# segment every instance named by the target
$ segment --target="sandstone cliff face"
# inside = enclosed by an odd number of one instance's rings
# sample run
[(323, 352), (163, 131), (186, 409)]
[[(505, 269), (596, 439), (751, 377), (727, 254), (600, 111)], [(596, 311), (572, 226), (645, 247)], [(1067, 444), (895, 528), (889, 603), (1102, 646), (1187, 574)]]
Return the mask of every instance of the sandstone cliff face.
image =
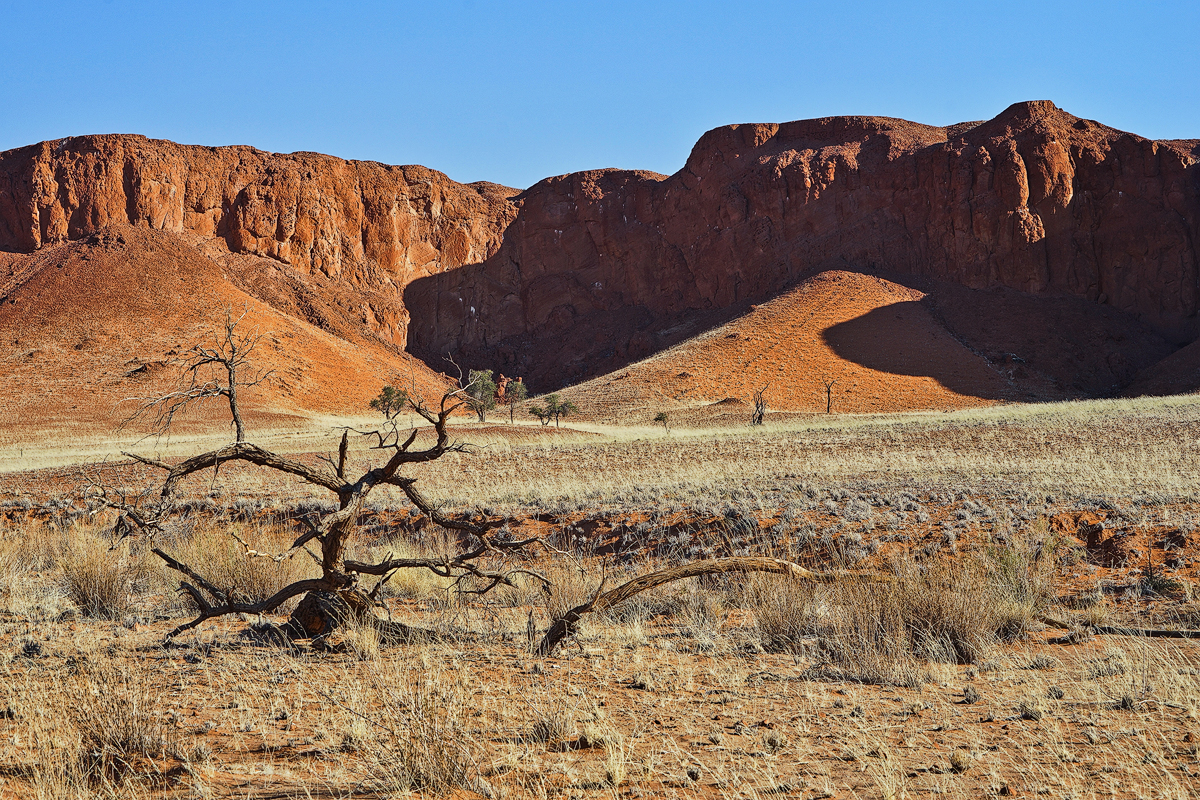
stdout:
[(954, 283), (973, 288), (1006, 287), (1041, 296), (1074, 295), (1151, 322), (1179, 343), (1194, 339), (1200, 298), (1200, 142), (1154, 142), (1068, 115), (1047, 102), (1016, 104), (991, 121), (941, 128), (882, 118), (849, 117), (717, 128), (701, 137), (683, 169), (669, 177), (646, 172), (601, 170), (549, 178), (520, 194), (492, 184), (460, 185), (424, 167), (392, 167), (313, 154), (269, 154), (248, 147), (198, 148), (132, 136), (81, 136), (0, 153), (0, 250), (28, 252), (119, 224), (177, 233), (222, 265), (233, 284), (277, 308), (352, 341), (362, 327), (394, 348), (406, 346), (438, 368), (448, 350), (472, 366), (524, 375), (538, 391), (610, 371), (720, 322), (820, 270), (835, 268)]
[(806, 274), (831, 267), (950, 281), (974, 288), (1002, 286), (1041, 295), (1075, 295), (1145, 318), (1182, 341), (1193, 339), (1200, 300), (1200, 142), (1153, 142), (1068, 115), (1047, 101), (1016, 104), (991, 121), (939, 128), (882, 118), (833, 118), (777, 124), (724, 126), (702, 136), (682, 170), (672, 176), (613, 170), (579, 173), (545, 180), (513, 199), (520, 209), (499, 251), (482, 263), (415, 281), (404, 294), (413, 321), (408, 344), (425, 356), (454, 351), (471, 360), (534, 377), (536, 389), (602, 373), (693, 333), (692, 320), (767, 298)]
[(196, 147), (126, 135), (98, 135), (50, 141), (0, 154), (0, 250), (29, 252), (49, 244), (78, 239), (114, 224), (130, 224), (213, 240), (233, 253), (265, 257), (289, 265), (302, 275), (319, 277), (371, 293), (361, 312), (383, 338), (403, 347), (407, 318), (398, 294), (411, 280), (484, 260), (497, 250), (502, 232), (516, 212), (506, 198), (516, 192), (494, 184), (458, 185), (443, 174), (420, 166), (387, 166), (371, 162), (354, 162), (311, 153), (273, 154), (246, 147)]

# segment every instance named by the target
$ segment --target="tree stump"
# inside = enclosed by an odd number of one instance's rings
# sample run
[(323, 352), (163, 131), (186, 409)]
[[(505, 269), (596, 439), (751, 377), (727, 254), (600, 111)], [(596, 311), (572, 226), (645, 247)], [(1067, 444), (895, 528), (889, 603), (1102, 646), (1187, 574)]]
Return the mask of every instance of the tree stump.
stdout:
[(380, 636), (380, 645), (424, 643), (442, 639), (438, 632), (378, 618), (373, 612), (370, 600), (360, 591), (352, 589), (343, 592), (311, 591), (304, 596), (283, 628), (291, 639), (319, 639), (327, 637), (339, 629), (354, 625), (369, 625), (375, 628)]

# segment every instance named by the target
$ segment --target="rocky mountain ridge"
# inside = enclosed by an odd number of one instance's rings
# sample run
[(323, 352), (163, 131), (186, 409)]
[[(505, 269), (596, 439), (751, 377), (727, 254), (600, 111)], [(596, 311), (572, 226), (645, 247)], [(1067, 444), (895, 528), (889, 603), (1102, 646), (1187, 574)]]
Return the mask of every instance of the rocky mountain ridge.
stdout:
[(506, 199), (517, 191), (490, 183), (458, 184), (439, 172), (418, 166), (396, 166), (346, 160), (313, 153), (274, 154), (247, 147), (206, 147), (185, 145), (133, 135), (93, 135), (50, 141), (0, 153), (0, 250), (26, 253), (69, 240), (79, 240), (113, 225), (129, 225), (198, 237), (231, 254), (263, 257), (286, 265), (302, 276), (329, 280), (362, 294), (358, 311), (382, 339), (403, 348), (408, 318), (399, 294), (413, 279), (484, 260), (495, 251), (516, 210)]
[[(260, 300), (332, 332), (362, 329), (392, 348), (406, 348), (437, 369), (450, 352), (463, 364), (525, 375), (538, 391), (604, 374), (721, 324), (822, 270), (839, 270), (882, 275), (922, 289), (949, 283), (983, 293), (962, 295), (960, 304), (989, 303), (985, 290), (1013, 290), (1042, 298), (1069, 296), (1104, 310), (1109, 339), (1124, 325), (1144, 339), (1147, 327), (1162, 339), (1140, 360), (1125, 353), (1112, 373), (1126, 380), (1168, 350), (1196, 340), (1200, 295), (1200, 141), (1152, 141), (1073, 116), (1044, 101), (1015, 104), (990, 121), (941, 128), (881, 117), (838, 117), (777, 124), (728, 125), (702, 135), (684, 166), (672, 176), (610, 168), (548, 178), (523, 192), (487, 183), (462, 185), (429, 168), (348, 161), (312, 153), (270, 154), (247, 147), (200, 147), (119, 135), (73, 137), (0, 153), (0, 249), (22, 254), (87, 237), (116, 224), (181, 235), (222, 265), (233, 283)], [(967, 320), (972, 314), (961, 309), (942, 318)], [(1102, 355), (1108, 342), (1087, 344)]]
[(543, 362), (569, 382), (609, 371), (676, 342), (692, 320), (768, 299), (805, 276), (827, 269), (846, 269), (986, 289), (1001, 286), (1040, 296), (1077, 296), (1116, 309), (1153, 326), (1177, 346), (1194, 339), (1200, 296), (1200, 141), (1155, 142), (1071, 116), (1047, 101), (1016, 104), (991, 121), (939, 128), (884, 118), (851, 117), (717, 128), (701, 137), (684, 167), (672, 176), (604, 169), (546, 179), (513, 199), (520, 209), (498, 252), (479, 264), (417, 280), (406, 290), (405, 301), (413, 317), (409, 348), (425, 357), (448, 351), (538, 377)]

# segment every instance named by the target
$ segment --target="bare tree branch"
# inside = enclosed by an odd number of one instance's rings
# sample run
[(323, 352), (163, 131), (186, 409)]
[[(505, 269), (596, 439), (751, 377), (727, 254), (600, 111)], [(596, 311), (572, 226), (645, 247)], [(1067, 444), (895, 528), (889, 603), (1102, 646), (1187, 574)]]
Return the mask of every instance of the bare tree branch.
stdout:
[(783, 574), (808, 581), (831, 582), (839, 579), (842, 575), (834, 573), (816, 573), (785, 560), (761, 557), (733, 557), (692, 562), (650, 573), (639, 577), (603, 594), (597, 593), (591, 600), (570, 610), (559, 619), (554, 621), (536, 649), (537, 655), (550, 656), (565, 638), (576, 631), (578, 621), (584, 614), (607, 610), (643, 591), (674, 581), (690, 577), (737, 572), (769, 572)]

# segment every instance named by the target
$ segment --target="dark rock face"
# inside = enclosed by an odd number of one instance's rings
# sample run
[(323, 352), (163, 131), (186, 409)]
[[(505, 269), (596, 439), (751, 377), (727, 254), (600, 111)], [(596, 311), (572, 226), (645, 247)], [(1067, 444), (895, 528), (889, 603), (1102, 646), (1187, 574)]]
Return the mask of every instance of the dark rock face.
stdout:
[(822, 268), (852, 269), (946, 281), (972, 288), (1006, 287), (1042, 296), (1073, 295), (1141, 317), (1180, 342), (1194, 338), (1200, 297), (1200, 267), (1195, 244), (1200, 237), (1200, 141), (1155, 142), (1068, 115), (1047, 101), (1015, 104), (992, 121), (937, 128), (886, 118), (831, 118), (782, 124), (738, 125), (711, 130), (698, 141), (684, 168), (671, 177), (612, 169), (549, 178), (513, 199), (520, 209), (499, 250), (484, 262), (414, 281), (404, 295), (412, 320), (408, 346), (431, 361), (445, 352), (532, 378), (538, 390), (603, 373), (698, 331), (707, 318), (731, 314)]

